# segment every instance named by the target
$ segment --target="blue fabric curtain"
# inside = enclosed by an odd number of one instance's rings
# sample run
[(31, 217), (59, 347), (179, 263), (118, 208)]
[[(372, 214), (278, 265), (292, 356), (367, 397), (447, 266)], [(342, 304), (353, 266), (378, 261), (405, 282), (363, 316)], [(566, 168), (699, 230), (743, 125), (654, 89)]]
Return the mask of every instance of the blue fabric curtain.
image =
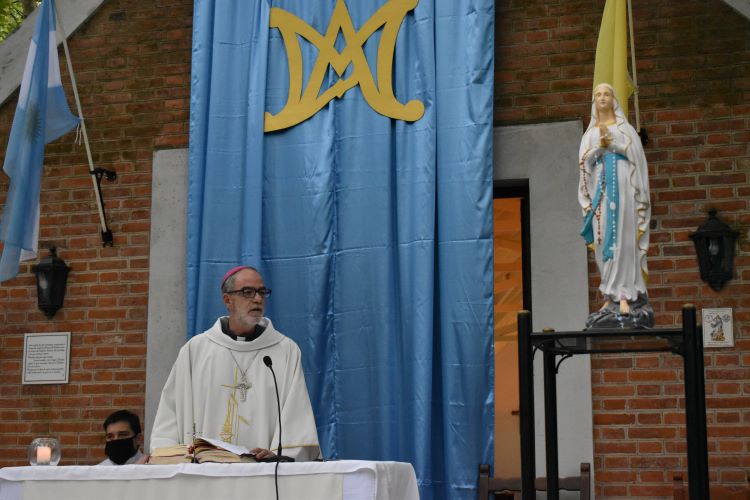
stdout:
[[(400, 103), (418, 98), (425, 106), (425, 115), (413, 124), (387, 118), (371, 109), (356, 86), (306, 121), (285, 130), (263, 134), (263, 111), (278, 113), (286, 103), (289, 81), (286, 50), (280, 32), (268, 28), (270, 7), (278, 7), (294, 14), (325, 35), (336, 0), (221, 1), (195, 0), (190, 139), (188, 231), (188, 322), (190, 335), (204, 330), (224, 312), (218, 287), (222, 273), (239, 262), (259, 267), (273, 292), (266, 311), (280, 330), (299, 343), (323, 451), (327, 458), (410, 461), (415, 467), (423, 499), (475, 499), (478, 463), (492, 461), (493, 411), (492, 319), (493, 313), (492, 226), (492, 145), (494, 0), (422, 0), (402, 21), (394, 53), (393, 90)], [(387, 0), (350, 0), (346, 1), (355, 29), (359, 29)], [(306, 84), (319, 50), (303, 40), (301, 44)], [(373, 73), (381, 33), (377, 32), (363, 46)], [(321, 93), (340, 78), (329, 66)], [(340, 35), (335, 46), (342, 51), (347, 41)]]

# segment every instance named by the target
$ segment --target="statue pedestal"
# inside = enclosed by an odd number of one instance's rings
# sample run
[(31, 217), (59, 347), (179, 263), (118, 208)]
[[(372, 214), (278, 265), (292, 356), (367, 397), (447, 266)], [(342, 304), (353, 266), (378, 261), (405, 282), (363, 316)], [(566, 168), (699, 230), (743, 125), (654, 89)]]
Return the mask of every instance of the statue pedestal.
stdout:
[(619, 303), (611, 300), (601, 309), (589, 315), (585, 324), (586, 329), (617, 328), (629, 329), (638, 328), (652, 328), (654, 325), (654, 318), (653, 309), (650, 304), (646, 295), (639, 295), (638, 299), (629, 303), (630, 308), (630, 312), (626, 314), (621, 314), (620, 311)]
[(535, 443), (536, 435), (534, 409), (534, 356), (538, 351), (543, 354), (544, 407), (544, 433), (547, 485), (547, 499), (559, 500), (558, 434), (557, 421), (557, 374), (560, 363), (575, 355), (653, 352), (671, 353), (683, 357), (685, 401), (685, 426), (686, 430), (689, 498), (709, 498), (709, 479), (702, 328), (697, 325), (695, 305), (685, 305), (682, 310), (682, 327), (650, 329), (627, 328), (593, 329), (582, 331), (559, 332), (552, 330), (533, 332), (530, 311), (521, 311), (518, 315), (519, 398), (520, 406), (522, 490), (522, 500), (534, 500), (536, 496), (536, 466)]

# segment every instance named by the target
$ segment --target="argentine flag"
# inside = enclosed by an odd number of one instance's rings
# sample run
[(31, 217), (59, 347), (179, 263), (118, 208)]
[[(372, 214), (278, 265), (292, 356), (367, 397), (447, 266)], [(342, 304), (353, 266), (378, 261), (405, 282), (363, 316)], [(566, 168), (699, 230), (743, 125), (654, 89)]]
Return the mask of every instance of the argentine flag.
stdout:
[(20, 92), (4, 162), (3, 169), (10, 179), (10, 185), (0, 223), (0, 239), (4, 244), (0, 260), (0, 282), (13, 278), (18, 274), (20, 261), (36, 258), (38, 244), (40, 192), (45, 145), (60, 137), (78, 124), (79, 119), (71, 114), (62, 88), (57, 48), (54, 0), (44, 0), (39, 13), (35, 30), (30, 46), (21, 84)]

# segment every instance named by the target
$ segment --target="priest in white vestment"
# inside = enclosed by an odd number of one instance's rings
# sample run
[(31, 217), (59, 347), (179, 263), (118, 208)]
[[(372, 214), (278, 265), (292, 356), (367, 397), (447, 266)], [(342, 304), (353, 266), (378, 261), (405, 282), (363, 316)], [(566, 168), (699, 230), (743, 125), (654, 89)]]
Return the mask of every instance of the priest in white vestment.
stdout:
[(312, 460), (321, 457), (316, 427), (302, 368), (300, 350), (296, 343), (276, 330), (271, 321), (263, 316), (266, 297), (270, 294), (259, 272), (251, 267), (241, 266), (231, 270), (225, 275), (221, 288), (229, 316), (219, 318), (210, 329), (190, 339), (181, 349), (163, 389), (151, 436), (151, 450), (177, 444), (190, 444), (194, 436), (220, 439), (249, 448), (259, 460), (278, 454), (279, 430), (277, 403), (272, 373), (263, 360), (269, 356), (277, 378), (282, 420), (282, 453), (299, 461)]

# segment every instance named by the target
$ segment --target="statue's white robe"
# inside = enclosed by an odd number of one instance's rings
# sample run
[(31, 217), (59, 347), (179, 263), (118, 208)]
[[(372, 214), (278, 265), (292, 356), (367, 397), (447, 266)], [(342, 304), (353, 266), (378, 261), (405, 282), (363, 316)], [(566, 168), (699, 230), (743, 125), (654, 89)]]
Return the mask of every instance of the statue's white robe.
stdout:
[[(163, 389), (151, 436), (151, 449), (191, 442), (193, 436), (216, 438), (252, 449), (258, 447), (277, 452), (279, 436), (277, 404), (273, 379), (270, 369), (262, 362), (265, 356), (271, 357), (278, 382), (281, 408), (283, 454), (299, 460), (312, 460), (320, 456), (316, 426), (303, 374), (300, 351), (297, 345), (274, 328), (270, 320), (263, 318), (261, 323), (267, 327), (261, 336), (250, 342), (236, 341), (222, 332), (219, 320), (208, 330), (190, 339), (181, 349)], [(243, 403), (240, 390), (241, 372), (246, 370), (245, 374), (250, 386)]]
[(617, 241), (613, 259), (604, 262), (600, 242), (604, 238), (600, 233), (607, 225), (607, 209), (610, 201), (603, 192), (601, 202), (600, 221), (594, 220), (594, 248), (597, 265), (601, 275), (600, 290), (607, 299), (618, 302), (623, 298), (633, 302), (640, 295), (647, 295), (647, 254), (649, 245), (651, 208), (649, 192), (648, 166), (638, 134), (625, 118), (619, 105), (615, 102), (616, 123), (608, 126), (608, 132), (613, 143), (606, 149), (600, 147), (600, 131), (598, 127), (594, 104), (592, 104), (592, 120), (581, 141), (579, 156), (582, 162), (578, 194), (579, 202), (585, 215), (587, 210), (597, 209), (591, 205), (596, 191), (603, 188), (598, 184), (603, 165), (596, 162), (604, 153), (618, 153), (626, 157), (617, 161), (619, 200), (619, 219), (616, 223)]

